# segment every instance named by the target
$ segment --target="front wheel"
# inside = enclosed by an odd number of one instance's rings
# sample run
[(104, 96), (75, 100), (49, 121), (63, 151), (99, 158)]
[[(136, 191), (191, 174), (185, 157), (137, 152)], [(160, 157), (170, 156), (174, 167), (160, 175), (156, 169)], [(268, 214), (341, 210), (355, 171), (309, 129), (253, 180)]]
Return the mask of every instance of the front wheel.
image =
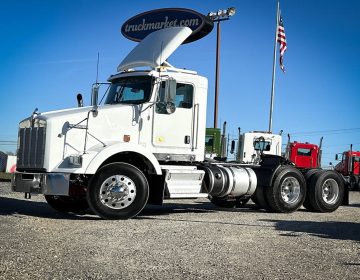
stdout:
[(139, 169), (132, 165), (125, 163), (112, 163), (101, 168), (94, 176), (90, 182), (87, 194), (87, 198), (90, 208), (101, 217), (107, 219), (128, 219), (134, 217), (145, 207), (149, 196), (149, 188), (147, 180), (144, 174)]

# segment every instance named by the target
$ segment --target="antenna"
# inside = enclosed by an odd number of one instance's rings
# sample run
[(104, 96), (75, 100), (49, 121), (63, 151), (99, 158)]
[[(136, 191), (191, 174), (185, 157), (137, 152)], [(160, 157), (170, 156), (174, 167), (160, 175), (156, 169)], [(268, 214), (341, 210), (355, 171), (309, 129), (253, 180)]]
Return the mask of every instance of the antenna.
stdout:
[[(161, 81), (161, 63), (160, 66), (158, 68), (158, 75), (159, 83), (159, 87), (158, 91), (159, 91), (157, 99), (159, 99), (158, 101), (162, 101), (160, 100), (162, 97), (160, 97), (161, 87), (162, 82)], [(160, 49), (161, 47), (160, 57), (160, 61), (161, 61), (163, 46), (163, 40), (161, 43)], [(154, 64), (155, 66), (155, 58), (153, 54), (153, 58)], [(166, 88), (165, 90), (165, 95), (166, 93)]]
[(98, 76), (99, 62), (99, 53), (98, 51), (97, 58), (97, 62), (96, 77), (96, 85), (98, 82)]
[(161, 43), (161, 47), (160, 58), (160, 68), (161, 66), (162, 62), (161, 64), (162, 59), (163, 49), (163, 42), (164, 44), (163, 40)]

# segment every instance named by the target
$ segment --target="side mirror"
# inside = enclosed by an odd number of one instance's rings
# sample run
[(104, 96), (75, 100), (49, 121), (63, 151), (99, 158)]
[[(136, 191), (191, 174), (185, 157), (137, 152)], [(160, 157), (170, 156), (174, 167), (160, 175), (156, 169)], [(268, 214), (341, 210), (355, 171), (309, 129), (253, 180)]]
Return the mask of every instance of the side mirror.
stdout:
[(335, 160), (338, 160), (338, 154), (335, 155)]
[(91, 105), (93, 106), (97, 106), (98, 102), (99, 85), (100, 84), (94, 84), (92, 88), (91, 101)]
[(169, 79), (166, 84), (165, 101), (166, 103), (170, 102), (174, 103), (176, 94), (176, 80), (172, 79)]
[(93, 107), (92, 111), (91, 109), (94, 118), (97, 117), (98, 113), (97, 107), (98, 101), (98, 97), (99, 89), (100, 85), (98, 84), (94, 84), (92, 88), (91, 103), (91, 104)]
[(176, 108), (175, 103), (171, 102), (166, 102), (165, 107), (167, 115), (168, 114), (173, 114), (175, 112)]
[(83, 99), (82, 94), (78, 93), (80, 94), (77, 94), (77, 97), (78, 107), (83, 107)]
[(156, 112), (164, 114), (173, 114), (176, 110), (175, 100), (176, 92), (176, 80), (170, 78), (170, 79), (165, 82), (161, 82), (161, 87), (159, 96), (159, 100), (156, 103)]

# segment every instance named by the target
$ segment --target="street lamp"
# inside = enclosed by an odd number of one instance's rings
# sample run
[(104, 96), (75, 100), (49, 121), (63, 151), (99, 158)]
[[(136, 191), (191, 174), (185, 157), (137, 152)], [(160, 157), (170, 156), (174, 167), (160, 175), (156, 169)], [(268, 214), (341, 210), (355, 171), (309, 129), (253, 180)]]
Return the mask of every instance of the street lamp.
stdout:
[(231, 7), (225, 10), (219, 10), (216, 12), (210, 12), (209, 11), (208, 16), (213, 22), (217, 22), (217, 33), (216, 54), (216, 65), (215, 86), (215, 93), (214, 112), (214, 128), (217, 128), (218, 112), (218, 104), (219, 84), (219, 80), (220, 48), (220, 22), (225, 20), (229, 20), (231, 16), (235, 15), (236, 9), (233, 7)]

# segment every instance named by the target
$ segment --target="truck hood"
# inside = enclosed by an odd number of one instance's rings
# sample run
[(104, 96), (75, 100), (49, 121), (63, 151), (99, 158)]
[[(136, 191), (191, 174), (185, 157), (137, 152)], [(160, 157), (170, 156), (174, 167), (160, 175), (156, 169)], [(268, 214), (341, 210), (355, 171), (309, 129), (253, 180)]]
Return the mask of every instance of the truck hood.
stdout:
[[(33, 122), (35, 129), (32, 133), (36, 133), (38, 127), (45, 128), (41, 135), (44, 147), (44, 168), (48, 171), (54, 170), (60, 166), (69, 155), (88, 154), (96, 147), (103, 147), (118, 143), (127, 142), (134, 144), (138, 143), (138, 137), (140, 132), (139, 125), (142, 121), (141, 111), (143, 105), (118, 104), (112, 105), (102, 105), (97, 108), (97, 115), (92, 113), (93, 106), (46, 112), (36, 116)], [(19, 125), (26, 129), (32, 121), (32, 118), (29, 118)], [(28, 130), (23, 133), (30, 133)]]
[[(88, 126), (90, 132), (94, 134), (102, 135), (102, 141), (113, 141), (110, 131), (114, 131), (113, 134), (116, 134), (115, 131), (122, 132), (132, 130), (138, 124), (143, 104), (138, 105), (128, 104), (115, 104), (111, 105), (102, 105), (97, 108), (97, 112), (94, 116), (92, 112), (93, 108), (92, 106), (45, 112), (40, 114), (35, 118), (46, 121), (50, 127), (56, 135), (60, 133), (64, 135), (70, 130), (74, 130), (69, 127), (76, 127), (82, 129), (82, 130)], [(75, 132), (71, 132), (72, 135)], [(116, 137), (118, 140), (120, 137)]]
[(41, 113), (38, 117), (41, 119), (45, 119), (46, 120), (51, 118), (55, 118), (72, 115), (83, 115), (85, 116), (92, 108), (92, 106), (88, 106), (84, 107), (79, 107), (66, 109), (51, 111)]

